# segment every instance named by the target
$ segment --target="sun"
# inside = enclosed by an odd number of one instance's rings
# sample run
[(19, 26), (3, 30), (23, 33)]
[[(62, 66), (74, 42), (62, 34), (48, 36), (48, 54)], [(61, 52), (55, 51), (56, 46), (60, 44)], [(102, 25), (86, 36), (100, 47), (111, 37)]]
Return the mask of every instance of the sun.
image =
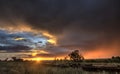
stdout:
[(35, 58), (36, 63), (37, 62), (40, 62), (40, 58)]
[(37, 57), (35, 58), (31, 58), (30, 60), (38, 62), (42, 61), (41, 60), (41, 58)]

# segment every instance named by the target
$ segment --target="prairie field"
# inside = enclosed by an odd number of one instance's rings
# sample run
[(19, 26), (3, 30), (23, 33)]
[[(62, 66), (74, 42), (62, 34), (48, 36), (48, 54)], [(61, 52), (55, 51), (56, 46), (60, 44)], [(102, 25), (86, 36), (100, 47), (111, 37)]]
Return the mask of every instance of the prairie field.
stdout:
[(43, 64), (45, 63), (39, 62), (0, 62), (0, 74), (120, 74), (120, 72), (115, 72), (109, 71), (111, 72), (101, 71), (93, 71), (95, 72), (91, 71), (85, 71), (80, 68), (64, 67), (66, 68), (62, 67), (55, 67), (48, 65)]

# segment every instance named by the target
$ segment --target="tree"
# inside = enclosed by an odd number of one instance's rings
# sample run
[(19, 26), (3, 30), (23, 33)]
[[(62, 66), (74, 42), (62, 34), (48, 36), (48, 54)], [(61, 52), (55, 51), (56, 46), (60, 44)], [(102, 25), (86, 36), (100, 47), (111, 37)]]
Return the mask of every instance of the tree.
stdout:
[(68, 55), (70, 57), (70, 61), (71, 60), (75, 62), (79, 61), (83, 61), (84, 59), (84, 57), (80, 54), (79, 56), (79, 50), (76, 50), (72, 52)]

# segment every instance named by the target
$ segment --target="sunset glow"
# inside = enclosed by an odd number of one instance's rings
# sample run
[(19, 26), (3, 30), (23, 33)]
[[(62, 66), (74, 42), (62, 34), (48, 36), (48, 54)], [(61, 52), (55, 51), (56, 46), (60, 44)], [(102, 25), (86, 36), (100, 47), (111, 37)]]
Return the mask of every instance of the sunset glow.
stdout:
[(24, 60), (35, 61), (39, 61), (50, 60), (54, 60), (54, 58), (44, 57), (35, 57), (33, 58), (23, 58)]
[[(81, 0), (77, 0), (73, 1), (69, 0), (35, 0), (31, 1), (27, 0), (28, 1), (22, 0), (15, 1), (13, 0), (0, 0), (0, 53), (0, 58), (3, 59), (14, 57), (23, 58), (28, 58), (32, 60), (51, 60), (56, 57), (61, 57), (63, 58), (73, 51), (75, 50), (79, 50), (82, 55), (87, 59), (98, 58), (109, 58), (113, 56), (120, 56), (120, 27), (119, 12), (120, 8), (118, 7), (120, 4), (115, 0), (111, 1), (107, 0), (100, 1), (102, 0), (92, 0), (94, 1), (88, 0), (87, 1)], [(3, 55), (6, 53), (8, 55)]]
[(52, 44), (55, 45), (57, 45), (57, 41), (56, 37), (52, 35), (47, 32), (46, 32), (41, 33), (45, 36), (49, 38), (47, 41)]
[(33, 55), (31, 56), (36, 56), (37, 54), (37, 52), (35, 52), (31, 54)]
[(38, 52), (43, 54), (47, 54), (50, 53), (43, 50), (39, 50)]

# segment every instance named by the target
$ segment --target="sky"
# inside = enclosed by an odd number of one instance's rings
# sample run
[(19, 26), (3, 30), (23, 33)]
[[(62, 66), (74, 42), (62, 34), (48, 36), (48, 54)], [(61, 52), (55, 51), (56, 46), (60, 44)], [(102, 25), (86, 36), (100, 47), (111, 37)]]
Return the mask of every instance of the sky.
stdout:
[(0, 0), (0, 58), (5, 58), (14, 56), (18, 56), (24, 58), (30, 58), (39, 57), (46, 58), (63, 57), (74, 50), (79, 50), (82, 55), (86, 58), (106, 58), (114, 56), (120, 56), (120, 1), (118, 0)]

